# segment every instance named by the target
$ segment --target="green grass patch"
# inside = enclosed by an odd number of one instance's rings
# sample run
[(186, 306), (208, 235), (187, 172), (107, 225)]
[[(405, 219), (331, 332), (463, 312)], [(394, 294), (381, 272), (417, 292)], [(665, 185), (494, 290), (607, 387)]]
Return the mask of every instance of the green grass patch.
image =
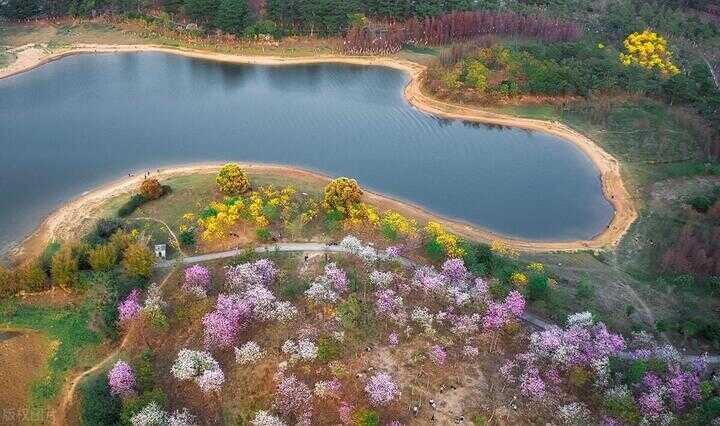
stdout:
[(55, 348), (48, 361), (42, 378), (32, 384), (30, 392), (29, 405), (30, 410), (39, 410), (44, 408), (46, 404), (56, 398), (61, 387), (66, 374), (79, 365), (86, 355), (86, 350), (101, 342), (99, 335), (88, 328), (88, 324), (90, 317), (89, 311), (86, 306), (48, 307), (22, 304), (12, 301), (7, 301), (0, 304), (0, 324), (21, 328), (26, 328), (39, 331), (55, 342)]

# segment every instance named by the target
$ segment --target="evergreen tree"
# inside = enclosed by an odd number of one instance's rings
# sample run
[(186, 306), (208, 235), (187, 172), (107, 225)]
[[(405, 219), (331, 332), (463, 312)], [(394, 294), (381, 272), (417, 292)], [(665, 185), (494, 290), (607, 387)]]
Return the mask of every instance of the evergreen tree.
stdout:
[(4, 2), (0, 0), (0, 15), (10, 19), (26, 19), (37, 15), (41, 12), (40, 0), (7, 0)]
[(213, 19), (217, 13), (219, 2), (218, 0), (184, 0), (184, 7), (185, 13), (190, 19), (198, 21), (207, 22)]
[(220, 4), (215, 15), (214, 24), (224, 32), (238, 35), (242, 34), (245, 28), (249, 25), (250, 14), (250, 9), (246, 0), (221, 0)]
[(437, 16), (443, 13), (445, 4), (444, 0), (423, 0), (414, 2), (412, 11), (414, 15), (420, 19), (424, 18)]

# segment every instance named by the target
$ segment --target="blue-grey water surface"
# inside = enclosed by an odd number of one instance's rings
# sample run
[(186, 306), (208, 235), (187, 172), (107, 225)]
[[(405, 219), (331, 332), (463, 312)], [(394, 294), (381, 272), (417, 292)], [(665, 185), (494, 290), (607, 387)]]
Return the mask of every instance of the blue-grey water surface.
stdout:
[(273, 67), (219, 63), (160, 53), (127, 53), (73, 56), (0, 81), (0, 247), (23, 237), (46, 215), (64, 201), (105, 182), (128, 174), (180, 163), (235, 160), (282, 163), (320, 171), (333, 176), (355, 176), (364, 187), (420, 204), (433, 212), (464, 220), (496, 232), (525, 239), (556, 240), (591, 238), (608, 224), (614, 211), (603, 195), (597, 170), (577, 147), (545, 134), (438, 119), (413, 109), (403, 98), (402, 90), (409, 77), (393, 69), (332, 64)]

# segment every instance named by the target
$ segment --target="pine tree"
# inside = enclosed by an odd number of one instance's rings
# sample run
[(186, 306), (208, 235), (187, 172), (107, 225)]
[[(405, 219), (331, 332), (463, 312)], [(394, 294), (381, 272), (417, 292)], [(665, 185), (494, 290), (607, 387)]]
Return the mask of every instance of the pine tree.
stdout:
[(205, 22), (212, 20), (216, 14), (218, 9), (219, 0), (184, 0), (184, 7), (185, 13), (190, 19), (198, 21)]
[(35, 16), (40, 13), (41, 9), (39, 0), (8, 0), (4, 2), (0, 0), (0, 15), (12, 19), (26, 19)]
[(248, 26), (250, 17), (250, 9), (246, 0), (221, 0), (220, 4), (217, 10), (213, 24), (226, 33), (238, 34), (236, 35), (242, 34), (243, 30)]

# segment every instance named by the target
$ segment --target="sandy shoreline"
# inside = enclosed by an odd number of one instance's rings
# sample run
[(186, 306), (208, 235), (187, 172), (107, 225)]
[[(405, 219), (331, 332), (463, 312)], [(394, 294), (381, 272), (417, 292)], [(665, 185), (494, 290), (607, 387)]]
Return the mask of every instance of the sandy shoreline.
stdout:
[[(418, 110), (440, 117), (515, 127), (548, 133), (576, 145), (589, 157), (599, 172), (604, 195), (614, 208), (614, 215), (610, 224), (600, 233), (590, 240), (563, 241), (555, 242), (518, 240), (494, 233), (460, 221), (436, 216), (419, 206), (378, 194), (366, 192), (367, 201), (385, 208), (389, 208), (425, 220), (432, 218), (440, 221), (451, 231), (463, 237), (482, 241), (501, 240), (515, 248), (525, 251), (568, 251), (584, 249), (600, 249), (616, 245), (635, 219), (637, 213), (621, 178), (619, 162), (588, 138), (561, 124), (539, 120), (514, 117), (447, 103), (422, 94), (420, 76), (427, 67), (410, 61), (388, 57), (325, 56), (289, 58), (281, 57), (245, 56), (148, 45), (109, 45), (79, 44), (50, 53), (32, 46), (23, 46), (12, 50), (17, 56), (17, 60), (9, 66), (0, 70), (0, 79), (24, 72), (69, 55), (85, 53), (110, 53), (148, 51), (176, 54), (195, 58), (247, 64), (280, 65), (323, 63), (339, 63), (390, 67), (404, 72), (411, 78), (404, 91), (405, 99)], [(109, 198), (129, 191), (138, 186), (141, 178), (136, 177), (118, 180), (91, 191), (67, 203), (44, 219), (38, 228), (9, 253), (16, 259), (39, 253), (50, 240), (72, 234), (80, 218)], [(246, 164), (249, 169), (256, 172), (271, 171), (275, 173), (324, 181), (330, 180), (327, 176), (293, 167), (276, 165)], [(179, 175), (215, 171), (218, 164), (199, 164), (171, 168), (162, 171), (158, 177), (162, 179)]]

